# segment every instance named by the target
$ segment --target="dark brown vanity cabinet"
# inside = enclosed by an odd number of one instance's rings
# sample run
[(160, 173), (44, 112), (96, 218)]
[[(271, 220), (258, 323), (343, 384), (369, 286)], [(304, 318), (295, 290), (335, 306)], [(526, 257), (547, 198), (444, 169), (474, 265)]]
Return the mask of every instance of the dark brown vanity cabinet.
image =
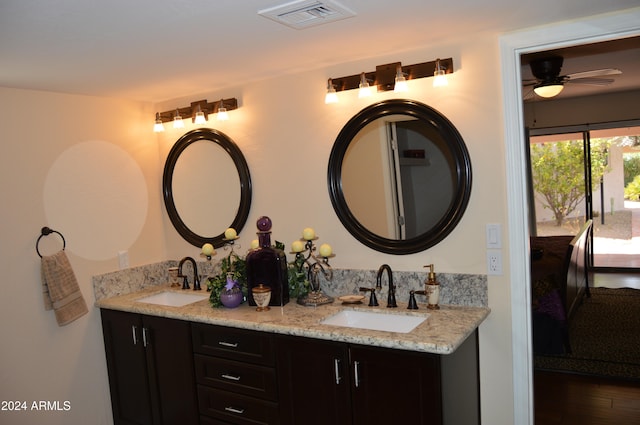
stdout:
[(190, 324), (184, 321), (111, 310), (102, 309), (101, 313), (114, 421), (114, 425), (198, 424), (197, 399), (196, 399)]
[(277, 337), (278, 354), (277, 361), (282, 424), (290, 425), (301, 424), (307, 425), (320, 424), (344, 425), (351, 424), (351, 384), (348, 348), (346, 344), (298, 337)]
[(349, 344), (298, 337), (277, 337), (278, 352), (277, 361), (282, 424), (290, 425), (361, 424), (479, 424), (479, 402), (477, 336), (474, 332), (455, 353), (444, 356), (433, 354)]
[(195, 367), (201, 424), (274, 425), (280, 424), (278, 401), (277, 381), (275, 367), (275, 349), (272, 335), (268, 333), (196, 323), (192, 323), (192, 332)]

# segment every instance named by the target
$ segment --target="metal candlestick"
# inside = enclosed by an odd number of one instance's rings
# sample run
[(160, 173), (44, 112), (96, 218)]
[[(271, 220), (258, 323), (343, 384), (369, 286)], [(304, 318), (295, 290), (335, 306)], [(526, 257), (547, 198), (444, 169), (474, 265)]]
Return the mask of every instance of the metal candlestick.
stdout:
[[(307, 277), (311, 287), (311, 291), (307, 294), (298, 298), (297, 302), (302, 305), (309, 306), (317, 306), (325, 304), (333, 303), (334, 299), (324, 294), (320, 288), (320, 282), (319, 277), (320, 273), (328, 280), (332, 280), (333, 276), (333, 272), (329, 262), (329, 258), (335, 256), (332, 254), (326, 257), (319, 257), (315, 255), (316, 248), (313, 242), (317, 237), (312, 240), (306, 240), (305, 249), (301, 252), (295, 253), (296, 257), (295, 264), (299, 265), (298, 271), (301, 273), (306, 266)], [(305, 252), (307, 253), (305, 258)]]

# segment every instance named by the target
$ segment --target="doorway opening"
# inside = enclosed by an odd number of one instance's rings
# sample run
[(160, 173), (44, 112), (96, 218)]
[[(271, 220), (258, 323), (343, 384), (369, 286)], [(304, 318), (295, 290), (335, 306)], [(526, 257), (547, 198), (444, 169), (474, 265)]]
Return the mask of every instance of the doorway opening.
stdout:
[(530, 208), (530, 227), (534, 236), (576, 235), (586, 220), (593, 219), (592, 248), (589, 265), (596, 271), (627, 271), (631, 269), (640, 269), (640, 202), (634, 180), (640, 173), (640, 122), (625, 122), (557, 128), (529, 130)]

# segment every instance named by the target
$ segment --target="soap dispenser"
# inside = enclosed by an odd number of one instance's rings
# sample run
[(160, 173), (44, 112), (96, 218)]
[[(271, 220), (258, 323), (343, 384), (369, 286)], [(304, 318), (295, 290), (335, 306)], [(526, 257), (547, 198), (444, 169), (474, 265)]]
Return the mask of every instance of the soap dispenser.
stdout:
[(436, 310), (440, 308), (438, 304), (439, 302), (440, 289), (439, 284), (436, 280), (436, 276), (434, 272), (434, 264), (423, 266), (431, 268), (427, 280), (425, 283), (425, 289), (427, 294), (428, 302), (427, 308)]

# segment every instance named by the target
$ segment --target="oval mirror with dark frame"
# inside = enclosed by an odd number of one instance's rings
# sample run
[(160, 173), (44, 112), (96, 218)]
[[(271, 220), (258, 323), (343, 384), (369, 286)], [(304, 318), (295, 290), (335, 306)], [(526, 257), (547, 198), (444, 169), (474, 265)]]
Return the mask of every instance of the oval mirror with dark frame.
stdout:
[(422, 251), (439, 243), (456, 227), (464, 213), (470, 197), (472, 177), (470, 156), (461, 135), (449, 120), (433, 108), (413, 100), (395, 99), (380, 102), (365, 108), (348, 121), (337, 137), (330, 155), (328, 169), (328, 184), (330, 199), (338, 217), (347, 230), (363, 244), (378, 251), (393, 254), (408, 254)]
[(213, 129), (201, 128), (188, 132), (178, 139), (170, 151), (165, 164), (163, 178), (163, 194), (165, 206), (169, 217), (177, 232), (190, 244), (200, 247), (207, 242), (218, 248), (224, 245), (224, 233), (227, 228), (234, 228), (239, 233), (245, 224), (249, 213), (252, 193), (251, 180), (247, 163), (240, 149), (226, 134)]

